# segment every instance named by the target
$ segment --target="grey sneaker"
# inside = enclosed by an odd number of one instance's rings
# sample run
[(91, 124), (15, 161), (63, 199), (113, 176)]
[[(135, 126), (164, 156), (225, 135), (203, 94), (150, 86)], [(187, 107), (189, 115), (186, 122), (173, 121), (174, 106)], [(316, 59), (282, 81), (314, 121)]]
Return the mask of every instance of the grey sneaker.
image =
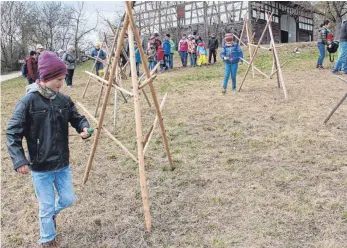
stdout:
[(223, 89), (222, 92), (224, 94), (226, 94), (226, 89)]
[(341, 72), (337, 71), (332, 70), (331, 73), (335, 75), (340, 75), (340, 73)]

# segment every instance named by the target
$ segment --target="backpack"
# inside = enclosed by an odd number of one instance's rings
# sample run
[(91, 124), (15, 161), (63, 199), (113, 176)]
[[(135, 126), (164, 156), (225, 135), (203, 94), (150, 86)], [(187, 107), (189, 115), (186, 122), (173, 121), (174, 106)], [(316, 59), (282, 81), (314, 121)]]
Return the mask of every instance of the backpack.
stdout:
[(24, 61), (26, 62), (22, 65), (21, 70), (22, 77), (26, 78), (28, 73), (27, 65), (27, 61)]
[(333, 41), (331, 44), (331, 45), (330, 49), (328, 45), (327, 50), (329, 52), (329, 56), (330, 62), (334, 62), (334, 55), (333, 57), (330, 55), (336, 53), (339, 47), (339, 43), (337, 41)]

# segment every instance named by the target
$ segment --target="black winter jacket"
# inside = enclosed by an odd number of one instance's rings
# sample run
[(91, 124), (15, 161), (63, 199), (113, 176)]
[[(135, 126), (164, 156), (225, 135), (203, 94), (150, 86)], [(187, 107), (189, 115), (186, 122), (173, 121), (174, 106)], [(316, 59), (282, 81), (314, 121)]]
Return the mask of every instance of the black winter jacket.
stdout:
[[(80, 115), (70, 97), (59, 93), (55, 99), (51, 100), (43, 97), (37, 90), (36, 83), (27, 87), (27, 93), (24, 97), (20, 99), (15, 108), (13, 115), (8, 124), (6, 135), (7, 141), (7, 147), (15, 169), (26, 164), (30, 166), (31, 170), (36, 171), (53, 171), (65, 167), (69, 165), (68, 126), (69, 121), (79, 134), (85, 127), (89, 127), (89, 123), (84, 116)], [(26, 137), (29, 154), (28, 161), (25, 156), (22, 141), (23, 137)]]
[(211, 37), (208, 42), (208, 46), (210, 50), (214, 50), (218, 49), (218, 41), (215, 37)]

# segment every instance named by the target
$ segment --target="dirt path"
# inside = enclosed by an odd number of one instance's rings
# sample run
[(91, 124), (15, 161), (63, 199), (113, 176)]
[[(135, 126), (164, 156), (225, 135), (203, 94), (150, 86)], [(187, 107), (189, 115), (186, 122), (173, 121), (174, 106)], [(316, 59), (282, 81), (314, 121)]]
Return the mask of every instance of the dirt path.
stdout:
[(11, 79), (16, 78), (21, 76), (21, 72), (20, 71), (18, 72), (12, 72), (8, 74), (2, 75), (0, 77), (0, 83), (4, 82)]

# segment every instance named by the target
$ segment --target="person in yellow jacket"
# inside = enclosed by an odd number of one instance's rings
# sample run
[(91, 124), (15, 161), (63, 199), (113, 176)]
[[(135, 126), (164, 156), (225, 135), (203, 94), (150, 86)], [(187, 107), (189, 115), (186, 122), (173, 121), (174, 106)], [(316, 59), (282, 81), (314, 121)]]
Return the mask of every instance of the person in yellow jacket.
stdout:
[(196, 52), (198, 57), (197, 64), (199, 66), (203, 65), (202, 64), (206, 65), (207, 63), (207, 50), (206, 46), (203, 41), (200, 41), (197, 47)]

